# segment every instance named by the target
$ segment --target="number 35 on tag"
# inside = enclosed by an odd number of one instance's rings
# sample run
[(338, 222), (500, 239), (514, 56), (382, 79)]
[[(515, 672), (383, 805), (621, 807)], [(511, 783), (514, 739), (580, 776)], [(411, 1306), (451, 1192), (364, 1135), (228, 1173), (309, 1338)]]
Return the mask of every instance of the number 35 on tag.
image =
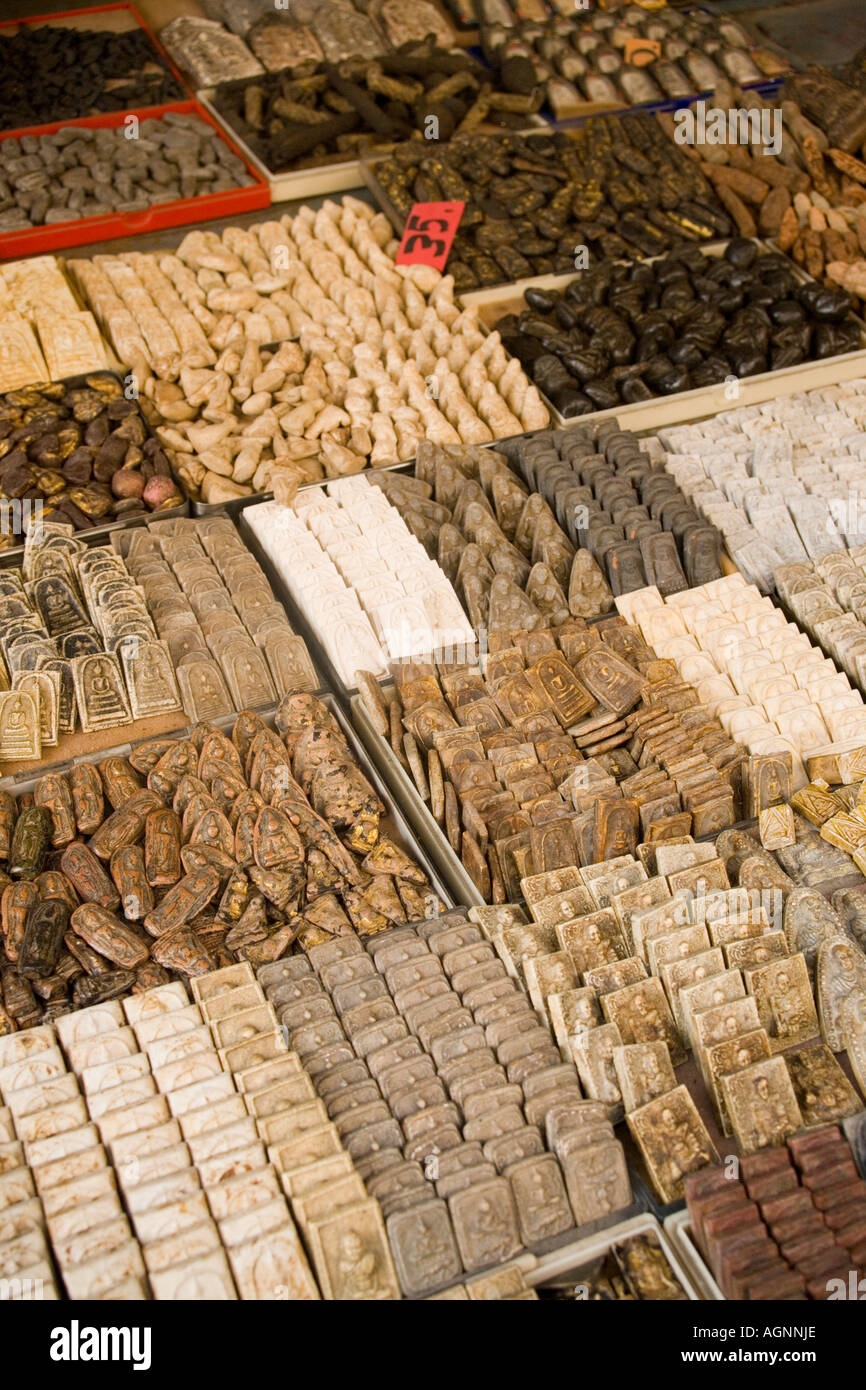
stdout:
[(396, 265), (422, 264), (444, 271), (453, 240), (460, 222), (465, 206), (464, 201), (418, 203), (414, 205), (408, 218), (396, 259)]

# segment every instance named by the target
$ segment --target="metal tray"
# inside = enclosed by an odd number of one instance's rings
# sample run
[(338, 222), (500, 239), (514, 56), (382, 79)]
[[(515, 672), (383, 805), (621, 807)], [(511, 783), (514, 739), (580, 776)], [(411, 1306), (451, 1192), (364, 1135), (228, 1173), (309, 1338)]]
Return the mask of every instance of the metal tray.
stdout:
[[(357, 687), (347, 685), (338, 671), (320, 639), (317, 631), (300, 608), (282, 576), (265, 550), (246, 515), (248, 506), (272, 499), (265, 495), (246, 499), (239, 499), (239, 503), (229, 504), (235, 508), (232, 513), (244, 542), (264, 570), (274, 592), (285, 608), (296, 631), (305, 638), (316, 668), (326, 677), (327, 685), (346, 705), (357, 691)], [(410, 474), (414, 469), (414, 462), (394, 467)], [(309, 486), (323, 486), (319, 483)]]
[[(421, 844), (416, 839), (397, 802), (367, 755), (366, 751), (335, 697), (326, 691), (319, 691), (319, 697), (336, 719), (358, 765), (385, 807), (389, 830), (396, 831), (395, 838), (414, 858), (427, 875), (435, 891), (448, 907), (455, 905), (447, 888)], [(32, 771), (0, 779), (0, 789), (19, 795), (32, 792), (38, 780), (47, 773), (68, 772), (76, 763), (101, 761), (110, 756), (127, 757), (138, 744), (149, 740), (130, 739), (108, 749), (53, 764), (41, 763)], [(238, 716), (237, 712), (212, 722), (224, 732), (231, 731)], [(269, 727), (273, 727), (276, 706), (270, 705), (256, 710)], [(189, 737), (195, 725), (189, 724), (164, 736), (178, 740)]]
[[(613, 419), (624, 429), (648, 430), (713, 415), (733, 407), (762, 403), (780, 396), (842, 382), (866, 375), (866, 325), (861, 323), (861, 347), (855, 351), (735, 380), (737, 395), (732, 399), (726, 394), (730, 388), (727, 381), (670, 395), (566, 418), (544, 397), (556, 427), (566, 428)], [(559, 276), (544, 276), (466, 293), (459, 297), (464, 307), (474, 306), (483, 312), (489, 306), (493, 312), (488, 316), (487, 326), (492, 329), (505, 310), (493, 317), (497, 306), (519, 304), (527, 288), (562, 289), (581, 274), (592, 273), (585, 271)], [(728, 244), (727, 240), (699, 244), (699, 249), (709, 257), (720, 258)], [(755, 239), (761, 254), (782, 254), (769, 242)], [(791, 266), (801, 283), (814, 283), (807, 273), (790, 260)], [(650, 264), (661, 257), (651, 257), (643, 262)]]
[(702, 1257), (693, 1239), (691, 1224), (688, 1211), (684, 1210), (667, 1217), (664, 1223), (664, 1234), (676, 1251), (698, 1291), (700, 1297), (705, 1301), (726, 1301), (724, 1295)]

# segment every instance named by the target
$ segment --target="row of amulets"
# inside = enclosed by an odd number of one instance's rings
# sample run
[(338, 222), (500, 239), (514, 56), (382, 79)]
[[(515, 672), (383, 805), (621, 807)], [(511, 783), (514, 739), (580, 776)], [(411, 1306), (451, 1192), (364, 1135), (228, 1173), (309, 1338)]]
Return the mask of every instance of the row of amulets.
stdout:
[(617, 605), (639, 628), (661, 657), (676, 661), (681, 677), (694, 684), (702, 701), (733, 738), (742, 742), (752, 754), (790, 754), (795, 791), (807, 783), (804, 760), (853, 740), (859, 744), (866, 735), (866, 711), (860, 691), (851, 688), (848, 678), (764, 595), (738, 575), (730, 575), (697, 589), (670, 596), (664, 603), (652, 587), (616, 599)]
[(706, 519), (722, 531), (729, 552), (740, 572), (766, 592), (772, 592), (773, 572), (778, 566), (817, 558), (865, 539), (861, 532), (863, 511), (859, 496), (866, 442), (866, 382), (861, 378), (803, 393), (795, 393), (758, 405), (737, 407), (706, 420), (665, 428), (659, 434), (667, 453), (665, 467)]
[[(564, 1061), (527, 997), (462, 908), (382, 934), (366, 946), (353, 932), (309, 949), (302, 975), (298, 958), (260, 968), (259, 979), (320, 1097), (319, 1110), (310, 1109), (308, 1137), (318, 1128), (323, 1145), (334, 1129), (381, 1212), (400, 1286), (406, 1296), (421, 1296), (514, 1258), (522, 1251), (623, 1211), (633, 1203), (625, 1156), (602, 1106), (584, 1101), (573, 1063)], [(359, 1296), (342, 1287), (342, 1269), (322, 1271), (316, 1259), (316, 1275), (341, 1298)], [(360, 1237), (360, 1208), (344, 1211), (343, 1233)]]
[(806, 1299), (822, 1300), (849, 1296), (845, 1290), (860, 1279), (866, 1259), (866, 1184), (855, 1169), (856, 1140), (845, 1121), (842, 1134), (835, 1124), (822, 1127), (742, 1159), (738, 1174), (732, 1178), (725, 1165), (710, 1167), (688, 1178), (684, 1184), (693, 1236), (726, 1298), (747, 1301)]
[(863, 661), (866, 648), (866, 604), (866, 547), (860, 544), (850, 550), (834, 551), (813, 561), (806, 560), (778, 567), (773, 576), (777, 594), (795, 619), (862, 691), (866, 682), (866, 666)]
[[(508, 359), (497, 333), (484, 337), (473, 310), (459, 310), (453, 300), (453, 280), (428, 267), (396, 267), (396, 244), (387, 220), (356, 199), (346, 199), (244, 229), (190, 232), (174, 253), (128, 254), (70, 261), (72, 272), (122, 361), (129, 364), (151, 409), (158, 436), (191, 494), (213, 503), (271, 488), (292, 491), (300, 484), (412, 458), (424, 437), (439, 443), (483, 443), (547, 425), (549, 413), (517, 361)], [(282, 344), (271, 358), (262, 354), (263, 344)]]
[(346, 685), (357, 685), (359, 671), (368, 670), (384, 676), (388, 659), (428, 655), (443, 648), (475, 651), (475, 633), (446, 575), (412, 535), (396, 508), (364, 478), (354, 477), (329, 484), (327, 497), (320, 487), (303, 491), (290, 508), (269, 501), (247, 509), (246, 518), (261, 542)]
[[(203, 1299), (268, 1298), (315, 1299), (319, 1296), (288, 1207), (258, 1131), (256, 1100), (273, 1095), (276, 1075), (258, 1040), (236, 1021), (225, 975), (242, 982), (265, 1004), (249, 966), (209, 974), (195, 984), (193, 1004), (180, 982), (143, 992), (120, 1004), (114, 1000), (57, 1020), (57, 1028), (43, 1027), (0, 1040), (0, 1084), (35, 1200), (67, 1293), (71, 1299)], [(13, 1205), (2, 1212), (7, 1223), (16, 1212)], [(38, 1277), (25, 1266), (18, 1278)]]
[(98, 765), (78, 760), (69, 773), (45, 773), (29, 796), (0, 793), (2, 968), (0, 1035), (51, 1020), (63, 1013), (168, 982), (174, 976), (191, 977), (243, 958), (257, 965), (280, 958), (298, 938), (307, 946), (356, 925), (363, 934), (434, 911), (439, 901), (411, 852), (390, 837), (382, 803), (358, 766), (332, 712), (312, 695), (296, 692), (280, 702), (272, 730), (252, 711), (237, 716), (231, 740), (211, 725), (198, 724), (187, 739), (154, 739), (133, 748), (129, 760), (109, 756)]

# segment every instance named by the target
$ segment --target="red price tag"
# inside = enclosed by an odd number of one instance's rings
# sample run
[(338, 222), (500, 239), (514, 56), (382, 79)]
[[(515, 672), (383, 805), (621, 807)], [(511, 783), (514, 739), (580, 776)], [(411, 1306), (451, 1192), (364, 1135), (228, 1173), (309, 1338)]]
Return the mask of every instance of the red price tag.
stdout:
[(431, 202), (415, 204), (408, 218), (396, 259), (396, 264), (423, 264), (444, 271), (453, 240), (460, 222), (465, 205), (463, 201), (449, 202)]

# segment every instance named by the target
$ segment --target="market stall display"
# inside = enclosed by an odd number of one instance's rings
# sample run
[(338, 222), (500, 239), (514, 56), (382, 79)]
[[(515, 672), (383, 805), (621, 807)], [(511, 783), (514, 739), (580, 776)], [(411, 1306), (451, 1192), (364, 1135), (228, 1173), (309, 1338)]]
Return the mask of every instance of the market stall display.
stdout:
[(424, 7), (413, 25), (402, 6), (393, 14), (393, 6), (383, 14), (381, 27), (348, 0), (294, 0), (290, 10), (275, 7), (271, 0), (246, 0), (242, 3), (207, 0), (204, 17), (182, 14), (170, 20), (160, 31), (160, 39), (177, 63), (201, 87), (288, 68), (324, 58), (330, 65), (360, 59), (368, 63), (379, 59), (387, 50), (392, 37), (396, 47), (412, 38), (424, 38), (429, 32), (448, 45), (451, 34), (442, 16), (437, 14), (438, 23), (416, 32)]
[(189, 493), (211, 504), (273, 488), (288, 499), (300, 484), (411, 459), (424, 436), (447, 442), (484, 442), (546, 425), (550, 414), (517, 363), (510, 363), (495, 333), (484, 338), (474, 314), (455, 305), (452, 279), (426, 267), (396, 267), (389, 225), (365, 203), (348, 198), (250, 227), (189, 233), (174, 253), (128, 254), (69, 261), (69, 269), (122, 361), (130, 365), (144, 401), (152, 405), (157, 435)]
[[(185, 100), (188, 94), (147, 31), (137, 25), (120, 31), (95, 26), (86, 28), (71, 25), (6, 21), (0, 27), (0, 131), (116, 111), (133, 111)], [(131, 23), (135, 23), (135, 13), (130, 6), (129, 10)]]
[(857, 1297), (866, 1258), (866, 540), (864, 526), (866, 102), (860, 53), (838, 75), (768, 51), (750, 17), (647, 0), (417, 0), (204, 0), (160, 7), (168, 58), (127, 3), (0, 25), (0, 608), (0, 1300), (574, 1301), (827, 1300)]
[(534, 80), (541, 86), (552, 117), (559, 121), (603, 107), (626, 107), (682, 99), (714, 88), (725, 75), (739, 83), (759, 83), (789, 70), (785, 59), (757, 45), (731, 15), (718, 16), (706, 8), (684, 10), (664, 7), (647, 11), (627, 2), (592, 11), (564, 3), (549, 19), (544, 4), (538, 3), (534, 15), (518, 4), (519, 19), (508, 14), (508, 4), (492, 7), (506, 12), (481, 25), (481, 42), (486, 58), (504, 75), (519, 59), (530, 62)]
[(38, 774), (25, 801), (4, 791), (5, 850), (3, 1016), (6, 1033), (180, 977), (191, 978), (237, 958), (257, 965), (281, 958), (296, 940), (313, 944), (351, 921), (363, 935), (436, 909), (440, 901), (398, 821), (359, 768), (355, 752), (329, 706), (309, 693), (295, 692), (283, 697), (272, 723), (247, 710), (236, 720), (231, 738), (202, 721), (186, 737), (150, 740), (100, 763), (79, 761), (71, 772)]
[(587, 258), (632, 260), (661, 254), (683, 241), (708, 241), (732, 236), (734, 227), (698, 166), (673, 144), (650, 116), (642, 115), (623, 121), (608, 117), (594, 117), (578, 132), (454, 138), (445, 149), (426, 152), (417, 140), (405, 143), (386, 156), (365, 162), (365, 176), (379, 201), (401, 233), (414, 202), (460, 199), (466, 203), (448, 266), (460, 292), (541, 275), (569, 273)]
[(733, 560), (743, 574), (766, 592), (772, 591), (774, 571), (785, 563), (797, 563), (860, 542), (861, 457), (866, 383), (858, 378), (795, 396), (782, 396), (761, 406), (737, 406), (711, 418), (662, 430), (659, 435), (666, 452), (665, 467), (707, 520), (720, 528)]
[[(674, 143), (699, 166), (736, 224), (740, 236), (764, 235), (778, 240), (783, 250), (794, 249), (794, 259), (816, 278), (821, 278), (823, 258), (832, 259), (845, 252), (845, 243), (813, 235), (826, 229), (813, 213), (807, 224), (810, 207), (821, 212), (845, 207), (852, 215), (863, 200), (864, 165), (847, 146), (834, 147), (834, 140), (847, 138), (832, 123), (837, 104), (850, 107), (852, 99), (862, 107), (862, 96), (836, 82), (835, 104), (810, 105), (799, 79), (790, 79), (779, 93), (768, 97), (724, 81), (715, 86), (711, 98), (672, 115), (662, 112), (655, 117)], [(814, 76), (817, 89), (835, 80), (819, 69)], [(832, 219), (826, 230), (844, 232), (848, 218), (843, 226)], [(797, 101), (803, 94), (804, 108)]]
[[(534, 531), (520, 521), (529, 515), (530, 495), (501, 457), (488, 450), (474, 456), (467, 451), (441, 450), (426, 443), (419, 447), (415, 476), (381, 474), (376, 483), (402, 514), (408, 527), (455, 584), (475, 629), (495, 632), (511, 626), (518, 611), (527, 628), (567, 622), (570, 617), (595, 618), (613, 607), (613, 597), (601, 573), (584, 552), (580, 562), (564, 531), (557, 526), (548, 510), (539, 506)], [(478, 489), (481, 467), (500, 516), (493, 515), (486, 491)], [(455, 524), (455, 513), (461, 519), (463, 528)], [(505, 521), (511, 536), (503, 529), (500, 518)]]
[[(862, 1102), (832, 1053), (846, 1048), (856, 1069), (861, 1041), (855, 1025), (847, 1043), (833, 1022), (847, 998), (855, 1018), (866, 962), (854, 939), (820, 892), (794, 882), (823, 866), (827, 880), (840, 854), (799, 817), (796, 844), (777, 853), (795, 878), (789, 877), (753, 834), (738, 829), (724, 830), (715, 842), (667, 841), (642, 848), (640, 861), (628, 857), (523, 882), (532, 922), (502, 928), (497, 949), (521, 971), (534, 1003), (549, 1012), (560, 1044), (573, 1052), (585, 1093), (603, 1103), (614, 1122), (623, 1116), (640, 1153), (642, 1172), (663, 1204), (678, 1200), (690, 1174), (706, 1169), (734, 1136), (740, 1153), (748, 1155), (806, 1129), (858, 1114)], [(713, 1102), (715, 1138), (707, 1128), (701, 1087)]]
[[(208, 976), (209, 987), (195, 991), (192, 1003), (182, 982), (148, 988), (121, 1003), (106, 1002), (58, 1019), (58, 1026), (30, 1030), (27, 1049), (19, 1036), (0, 1040), (0, 1083), (20, 1164), (7, 1165), (11, 1181), (33, 1194), (20, 1213), (15, 1236), (0, 1243), (4, 1266), (55, 1291), (52, 1257), (71, 1299), (224, 1299), (273, 1297), (280, 1282), (292, 1298), (315, 1300), (321, 1296), (303, 1251), (287, 1200), (259, 1139), (256, 1065), (243, 1066), (230, 1044), (243, 1038), (226, 1007), (226, 970)], [(265, 1000), (249, 964), (227, 970), (247, 998)], [(273, 1075), (280, 1067), (278, 1056), (268, 1064)]]
[(607, 263), (586, 270), (561, 288), (527, 287), (522, 294), (526, 308), (497, 320), (496, 327), (507, 350), (520, 361), (537, 386), (569, 417), (714, 385), (861, 349), (864, 341), (861, 323), (852, 315), (848, 294), (799, 279), (796, 269), (782, 255), (762, 254), (758, 243), (738, 238), (727, 243), (720, 256), (710, 256), (696, 247), (681, 247), (658, 259), (630, 266)]

